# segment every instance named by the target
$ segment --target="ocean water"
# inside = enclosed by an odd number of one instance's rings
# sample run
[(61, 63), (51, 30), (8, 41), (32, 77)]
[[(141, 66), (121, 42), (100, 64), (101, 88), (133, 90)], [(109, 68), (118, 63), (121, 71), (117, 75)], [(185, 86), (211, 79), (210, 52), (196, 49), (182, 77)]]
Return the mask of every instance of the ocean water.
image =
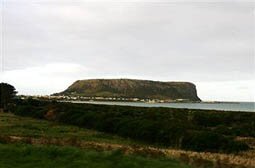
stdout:
[(99, 101), (75, 101), (72, 103), (86, 103), (95, 104), (114, 105), (128, 106), (147, 107), (159, 107), (178, 108), (197, 109), (215, 110), (232, 111), (251, 112), (255, 112), (255, 102), (240, 102), (230, 103), (226, 102), (212, 103), (204, 103), (206, 102), (200, 103), (153, 103), (133, 102), (119, 102)]

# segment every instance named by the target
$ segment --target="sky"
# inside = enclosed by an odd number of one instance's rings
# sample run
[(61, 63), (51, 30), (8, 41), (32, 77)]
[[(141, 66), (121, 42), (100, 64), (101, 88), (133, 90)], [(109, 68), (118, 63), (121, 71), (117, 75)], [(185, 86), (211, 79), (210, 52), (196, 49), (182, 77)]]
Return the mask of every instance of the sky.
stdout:
[(0, 82), (7, 82), (15, 86), (19, 94), (34, 95), (44, 95), (63, 91), (76, 80), (99, 78), (127, 78), (144, 79), (160, 81), (186, 81), (193, 82), (197, 87), (199, 97), (203, 100), (228, 101), (255, 101), (255, 1), (237, 0), (207, 0), (203, 1), (191, 0), (97, 0), (1, 0), (1, 63)]

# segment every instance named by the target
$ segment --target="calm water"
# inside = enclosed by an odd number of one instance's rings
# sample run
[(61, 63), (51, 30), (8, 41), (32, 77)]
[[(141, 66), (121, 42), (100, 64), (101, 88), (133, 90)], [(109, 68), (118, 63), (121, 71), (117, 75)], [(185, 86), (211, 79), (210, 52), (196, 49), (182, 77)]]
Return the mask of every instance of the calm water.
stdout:
[(229, 103), (223, 103), (225, 102), (219, 103), (153, 103), (133, 102), (114, 102), (92, 101), (77, 101), (72, 103), (88, 103), (95, 104), (114, 105), (130, 106), (147, 107), (161, 107), (178, 108), (197, 109), (221, 110), (230, 111), (238, 111), (255, 112), (255, 102), (249, 102)]

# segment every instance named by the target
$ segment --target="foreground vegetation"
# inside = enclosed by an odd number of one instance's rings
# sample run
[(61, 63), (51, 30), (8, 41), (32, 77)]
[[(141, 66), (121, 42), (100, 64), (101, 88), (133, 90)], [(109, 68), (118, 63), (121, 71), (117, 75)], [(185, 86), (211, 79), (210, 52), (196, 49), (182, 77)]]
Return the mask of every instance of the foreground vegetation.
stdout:
[(32, 118), (26, 117), (21, 117), (8, 113), (0, 113), (0, 137), (6, 137), (13, 136), (17, 137), (44, 138), (48, 138), (69, 139), (76, 139), (80, 140), (98, 142), (111, 143), (126, 144), (130, 145), (135, 144), (139, 144), (139, 142), (135, 142), (129, 139), (121, 138), (121, 137), (96, 131), (75, 126), (60, 124), (62, 123), (51, 122), (44, 120), (36, 120)]
[(156, 157), (147, 157), (152, 155), (150, 155), (147, 150), (143, 152), (133, 152), (129, 154), (124, 153), (124, 148), (130, 150), (126, 147), (122, 147), (122, 145), (130, 145), (139, 144), (139, 142), (135, 142), (116, 136), (73, 126), (70, 126), (57, 123), (34, 119), (26, 117), (21, 117), (6, 113), (0, 113), (0, 167), (11, 168), (15, 167), (24, 168), (36, 167), (39, 168), (53, 167), (60, 168), (64, 167), (66, 168), (71, 167), (110, 168), (114, 167), (119, 168), (129, 168), (127, 167), (138, 168), (142, 167), (151, 168), (161, 168), (165, 167), (174, 168), (189, 168), (191, 167), (176, 160), (164, 157), (160, 152), (153, 155)]
[[(167, 158), (171, 158), (196, 167), (209, 168), (217, 168), (221, 167), (228, 168), (236, 168), (245, 167), (254, 168), (255, 163), (254, 159), (255, 155), (255, 150), (251, 150), (237, 154), (224, 154), (214, 153), (196, 152), (167, 148), (162, 148), (152, 147), (147, 144), (120, 137), (113, 135), (87, 129), (74, 126), (66, 125), (59, 123), (18, 116), (8, 113), (0, 113), (0, 142), (4, 145), (14, 144), (18, 143), (29, 144), (46, 148), (48, 145), (53, 146), (75, 147), (87, 151), (93, 151), (95, 150), (103, 154), (104, 152), (119, 151), (119, 154), (122, 154), (134, 156), (138, 156), (143, 158), (151, 157), (148, 159), (160, 158), (160, 161), (163, 157)], [(241, 140), (248, 143), (251, 147), (255, 147), (255, 138), (245, 138)], [(28, 159), (33, 162), (33, 159)], [(28, 164), (33, 164), (28, 161)], [(22, 165), (17, 165), (18, 167)]]
[(246, 113), (198, 110), (178, 109), (130, 107), (84, 104), (61, 103), (30, 100), (23, 101), (19, 100), (16, 105), (12, 110), (15, 114), (23, 116), (29, 116), (42, 119), (46, 119), (63, 123), (75, 125), (104, 132), (118, 135), (123, 137), (141, 141), (155, 145), (179, 148), (187, 150), (231, 153), (250, 149), (246, 143), (234, 140), (236, 136), (244, 136), (255, 137), (255, 113)]
[(187, 168), (190, 166), (186, 166), (176, 161), (170, 159), (162, 158), (151, 158), (134, 155), (125, 155), (119, 151), (107, 151), (83, 150), (77, 148), (69, 147), (43, 146), (35, 146), (23, 144), (0, 144), (0, 167), (9, 168), (17, 167), (22, 168), (44, 168), (48, 167), (61, 168), (74, 168), (72, 167), (81, 168), (87, 167), (92, 168), (131, 168), (144, 168), (142, 167), (151, 168), (163, 168), (167, 167), (172, 168)]

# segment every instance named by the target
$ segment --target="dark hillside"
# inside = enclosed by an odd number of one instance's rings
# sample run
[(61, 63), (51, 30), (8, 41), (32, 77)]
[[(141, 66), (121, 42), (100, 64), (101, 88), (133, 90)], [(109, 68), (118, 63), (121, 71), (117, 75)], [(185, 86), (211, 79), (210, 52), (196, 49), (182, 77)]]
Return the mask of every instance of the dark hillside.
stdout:
[(56, 95), (75, 95), (95, 97), (117, 97), (130, 98), (153, 99), (173, 100), (180, 99), (185, 99), (191, 101), (201, 101), (197, 95), (196, 87), (194, 84), (187, 82), (164, 82), (144, 80), (122, 79), (93, 79), (91, 80), (79, 80), (74, 83), (66, 90)]

